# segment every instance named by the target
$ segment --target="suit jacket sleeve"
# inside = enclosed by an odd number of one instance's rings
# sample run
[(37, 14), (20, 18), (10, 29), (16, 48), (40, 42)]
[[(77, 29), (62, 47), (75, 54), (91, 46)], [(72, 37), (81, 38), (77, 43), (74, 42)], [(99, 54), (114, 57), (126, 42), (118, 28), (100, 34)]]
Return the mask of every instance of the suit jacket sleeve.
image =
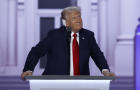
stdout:
[(24, 72), (30, 70), (30, 71), (34, 71), (34, 69), (39, 60), (39, 58), (43, 56), (48, 52), (49, 52), (51, 44), (50, 40), (51, 42), (50, 38), (51, 40), (51, 34), (49, 31), (48, 34), (46, 38), (45, 38), (41, 41), (34, 47), (32, 47), (27, 57), (23, 71)]
[(109, 67), (106, 60), (104, 54), (103, 56), (103, 52), (102, 52), (97, 44), (96, 40), (95, 39), (93, 31), (90, 35), (90, 55), (94, 61), (97, 66), (100, 70), (102, 72), (103, 69), (108, 69), (110, 71)]

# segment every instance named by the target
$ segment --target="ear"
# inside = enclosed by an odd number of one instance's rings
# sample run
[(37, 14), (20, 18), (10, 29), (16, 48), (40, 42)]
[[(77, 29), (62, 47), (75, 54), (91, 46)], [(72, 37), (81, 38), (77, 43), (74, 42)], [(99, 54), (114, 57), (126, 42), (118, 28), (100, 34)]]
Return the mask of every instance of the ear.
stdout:
[(62, 23), (65, 27), (66, 25), (66, 20), (62, 19)]

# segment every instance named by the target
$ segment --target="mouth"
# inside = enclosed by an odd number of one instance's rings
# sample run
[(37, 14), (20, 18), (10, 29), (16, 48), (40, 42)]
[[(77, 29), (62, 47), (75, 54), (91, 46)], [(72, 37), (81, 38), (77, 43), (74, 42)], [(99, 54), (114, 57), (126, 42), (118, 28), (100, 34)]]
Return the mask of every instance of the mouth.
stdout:
[(81, 23), (79, 22), (77, 23), (75, 23), (81, 25)]

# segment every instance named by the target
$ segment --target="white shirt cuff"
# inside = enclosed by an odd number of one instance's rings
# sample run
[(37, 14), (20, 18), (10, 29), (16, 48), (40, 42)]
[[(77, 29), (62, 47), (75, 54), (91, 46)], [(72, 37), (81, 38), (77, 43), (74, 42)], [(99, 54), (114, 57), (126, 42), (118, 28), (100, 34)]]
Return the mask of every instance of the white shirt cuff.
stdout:
[(27, 70), (29, 71), (25, 71), (28, 72), (34, 72), (30, 70)]
[(102, 69), (102, 74), (104, 71), (108, 71), (109, 73), (109, 70), (107, 69)]

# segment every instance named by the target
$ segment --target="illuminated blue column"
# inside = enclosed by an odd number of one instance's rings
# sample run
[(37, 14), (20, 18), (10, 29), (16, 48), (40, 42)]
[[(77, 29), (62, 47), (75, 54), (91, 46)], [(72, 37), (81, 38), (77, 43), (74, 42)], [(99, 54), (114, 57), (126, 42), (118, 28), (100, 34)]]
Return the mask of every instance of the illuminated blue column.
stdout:
[[(140, 90), (140, 24), (139, 24), (136, 31), (135, 42), (135, 90)], [(140, 19), (139, 17), (139, 21), (140, 23)]]

